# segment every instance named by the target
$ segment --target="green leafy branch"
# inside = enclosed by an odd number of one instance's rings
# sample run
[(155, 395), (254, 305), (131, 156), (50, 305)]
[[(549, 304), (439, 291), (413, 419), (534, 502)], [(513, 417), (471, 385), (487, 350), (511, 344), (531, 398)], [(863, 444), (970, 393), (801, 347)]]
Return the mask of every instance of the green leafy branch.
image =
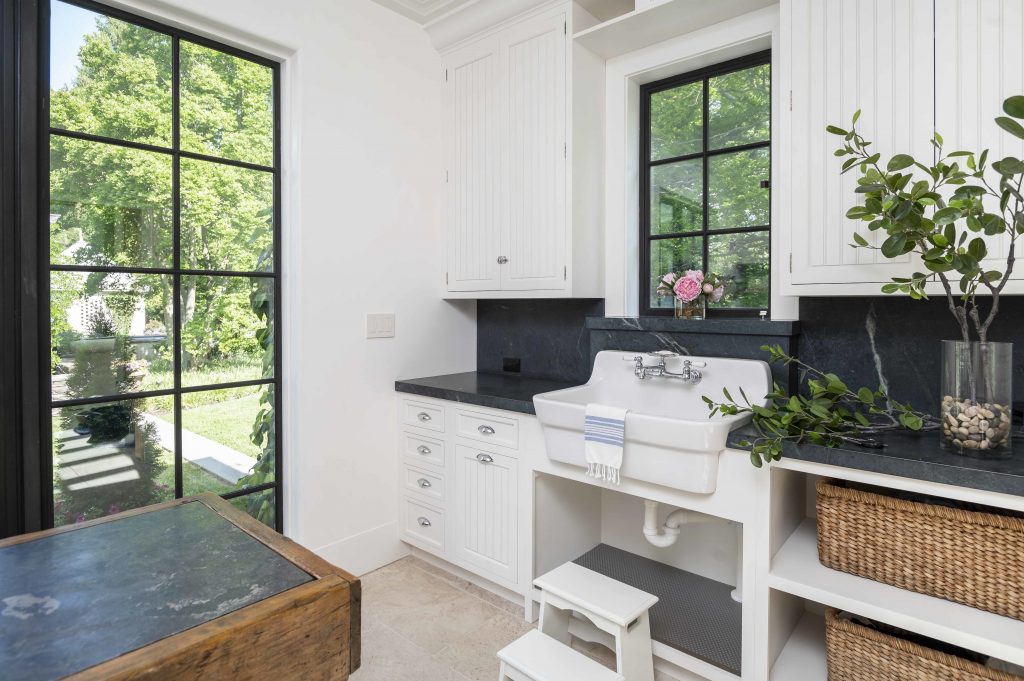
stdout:
[(755, 439), (742, 441), (740, 446), (751, 447), (750, 459), (755, 468), (780, 459), (786, 442), (797, 444), (808, 443), (829, 447), (838, 447), (845, 443), (871, 444), (869, 436), (892, 430), (905, 429), (916, 431), (938, 428), (939, 423), (934, 417), (894, 400), (880, 388), (875, 390), (865, 387), (852, 390), (836, 374), (824, 372), (785, 353), (779, 345), (760, 347), (770, 354), (770, 362), (797, 366), (806, 382), (808, 394), (787, 395), (776, 382), (762, 404), (752, 403), (741, 388), (739, 401), (733, 397), (727, 388), (723, 388), (724, 401), (719, 401), (707, 396), (701, 397), (709, 408), (711, 417), (717, 414), (727, 415), (752, 414), (752, 422), (759, 434)]
[[(864, 201), (848, 210), (847, 218), (866, 222), (868, 231), (883, 233), (880, 246), (855, 232), (852, 247), (879, 251), (889, 259), (914, 253), (927, 271), (894, 278), (881, 289), (886, 294), (904, 292), (914, 299), (927, 299), (926, 283), (938, 280), (945, 293), (949, 310), (958, 323), (963, 341), (971, 341), (971, 327), (982, 342), (987, 341), (988, 331), (999, 310), (999, 298), (1014, 269), (1016, 240), (1024, 231), (1024, 161), (1011, 156), (989, 163), (989, 152), (956, 151), (944, 154), (942, 137), (936, 132), (931, 140), (938, 159), (929, 166), (906, 154), (896, 154), (884, 162), (857, 130), (860, 111), (855, 112), (849, 130), (831, 124), (826, 131), (842, 138), (842, 145), (833, 154), (843, 159), (842, 173), (859, 170), (856, 192)], [(1002, 107), (1007, 115), (996, 118), (994, 123), (1007, 132), (1024, 140), (1024, 96), (1006, 98)], [(986, 238), (1004, 237), (1007, 243), (1005, 267), (1002, 271), (985, 268), (989, 254)], [(977, 294), (990, 293), (991, 303), (987, 315), (980, 314)], [(985, 201), (999, 204), (996, 211), (987, 210)], [(988, 177), (998, 176), (998, 186), (993, 186)], [(959, 294), (954, 293), (955, 279), (959, 278)]]

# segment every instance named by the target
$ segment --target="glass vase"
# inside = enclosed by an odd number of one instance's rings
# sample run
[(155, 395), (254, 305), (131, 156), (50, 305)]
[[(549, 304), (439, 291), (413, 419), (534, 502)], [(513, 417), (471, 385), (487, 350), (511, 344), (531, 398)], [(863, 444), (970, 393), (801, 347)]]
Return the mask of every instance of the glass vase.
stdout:
[(679, 319), (696, 320), (703, 320), (706, 315), (706, 301), (705, 297), (701, 295), (692, 301), (684, 301), (677, 297), (674, 298), (674, 302), (675, 318)]
[(1012, 404), (1012, 343), (986, 342), (942, 341), (942, 402), (940, 410), (942, 421), (942, 444), (946, 448), (962, 455), (983, 458), (1002, 458), (1011, 455)]

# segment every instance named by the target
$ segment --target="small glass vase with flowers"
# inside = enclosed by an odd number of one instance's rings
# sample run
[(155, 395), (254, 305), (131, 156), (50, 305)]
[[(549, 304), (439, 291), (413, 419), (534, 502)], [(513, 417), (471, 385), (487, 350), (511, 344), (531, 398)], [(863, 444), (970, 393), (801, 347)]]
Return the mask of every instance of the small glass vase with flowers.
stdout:
[(672, 297), (674, 301), (674, 311), (676, 319), (699, 320), (705, 319), (708, 302), (717, 303), (723, 298), (725, 291), (725, 282), (720, 276), (712, 272), (705, 273), (697, 270), (690, 270), (681, 275), (671, 271), (660, 278), (656, 292), (659, 297)]

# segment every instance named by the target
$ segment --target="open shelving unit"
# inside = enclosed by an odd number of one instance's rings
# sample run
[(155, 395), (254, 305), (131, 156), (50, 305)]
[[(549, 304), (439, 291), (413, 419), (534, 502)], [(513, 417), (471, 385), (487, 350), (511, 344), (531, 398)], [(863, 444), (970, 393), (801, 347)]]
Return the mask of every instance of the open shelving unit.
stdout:
[(815, 525), (812, 519), (801, 524), (785, 543), (772, 562), (768, 583), (771, 588), (872, 619), (1019, 665), (1024, 665), (1024, 622), (931, 596), (916, 593), (825, 567), (818, 560)]
[(825, 626), (823, 616), (808, 612), (803, 615), (771, 669), (770, 681), (827, 681), (827, 672), (825, 649)]

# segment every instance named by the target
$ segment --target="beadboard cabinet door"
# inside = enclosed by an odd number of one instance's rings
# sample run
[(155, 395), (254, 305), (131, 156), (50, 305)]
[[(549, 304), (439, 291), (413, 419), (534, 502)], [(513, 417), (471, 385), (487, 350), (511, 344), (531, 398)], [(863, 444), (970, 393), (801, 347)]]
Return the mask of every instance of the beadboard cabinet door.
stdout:
[(567, 87), (565, 14), (540, 16), (523, 22), (502, 33), (500, 40), (500, 55), (502, 95), (504, 181), (501, 195), (503, 220), (501, 240), (502, 254), (508, 260), (501, 268), (501, 285), (503, 290), (563, 289), (566, 284), (567, 199), (566, 195), (567, 133), (566, 101)]
[[(1009, 96), (1024, 94), (1024, 60), (1021, 56), (1021, 41), (1024, 34), (1024, 3), (1019, 0), (941, 0), (941, 10), (936, 15), (936, 130), (943, 136), (947, 152), (963, 149), (973, 151), (990, 150), (990, 162), (1009, 156), (1024, 158), (1024, 142), (997, 127), (993, 119), (1003, 115), (1002, 102)], [(1009, 240), (1008, 235), (997, 238), (987, 237), (989, 268), (1004, 271)], [(1013, 274), (1006, 290), (1016, 293), (1024, 292), (1024, 272), (1021, 268)], [(998, 187), (999, 176), (993, 170), (987, 178), (993, 187)], [(989, 209), (997, 212), (997, 202), (991, 201)], [(1021, 249), (1019, 243), (1016, 251), (1019, 258)]]
[(518, 484), (518, 463), (513, 457), (460, 444), (456, 446), (456, 502), (454, 547), (457, 559), (514, 583), (517, 577), (517, 523), (516, 519)]
[(934, 6), (932, 0), (784, 0), (782, 7), (782, 143), (778, 146), (782, 156), (783, 196), (779, 224), (789, 251), (788, 262), (781, 263), (786, 295), (878, 294), (878, 285), (915, 269), (908, 255), (892, 262), (877, 251), (850, 248), (855, 230), (872, 244), (881, 245), (880, 235), (845, 217), (845, 212), (863, 198), (855, 194), (856, 172), (840, 176), (841, 161), (832, 154), (842, 140), (824, 131), (827, 124), (847, 127), (856, 109), (864, 111), (857, 127), (883, 157), (906, 152), (928, 162), (932, 158), (931, 135), (934, 128)]
[(501, 274), (498, 262), (500, 238), (499, 191), (500, 186), (499, 87), (499, 64), (498, 41), (491, 39), (479, 41), (449, 55), (446, 60), (445, 104), (446, 190), (447, 288), (451, 291), (475, 291), (501, 288)]

